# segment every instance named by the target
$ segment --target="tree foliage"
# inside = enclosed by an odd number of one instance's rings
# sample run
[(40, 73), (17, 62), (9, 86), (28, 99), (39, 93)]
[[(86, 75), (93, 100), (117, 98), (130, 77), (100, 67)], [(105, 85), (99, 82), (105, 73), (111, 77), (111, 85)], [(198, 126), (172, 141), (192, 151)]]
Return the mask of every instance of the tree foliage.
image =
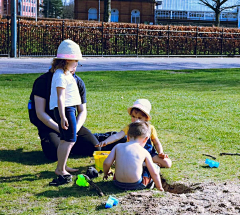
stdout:
[(239, 6), (240, 6), (240, 4), (234, 4), (228, 5), (229, 0), (199, 0), (199, 3), (210, 8), (211, 9), (215, 12), (215, 25), (219, 27), (220, 25), (220, 16), (221, 12), (227, 9), (231, 9), (236, 7)]
[(104, 0), (104, 17), (103, 21), (106, 22), (111, 22), (111, 0)]
[(68, 4), (63, 6), (63, 10), (62, 15), (63, 19), (74, 19), (74, 0), (71, 0)]
[(42, 9), (43, 7), (43, 13), (44, 17), (51, 18), (60, 18), (62, 17), (63, 5), (62, 0), (43, 0), (43, 4)]

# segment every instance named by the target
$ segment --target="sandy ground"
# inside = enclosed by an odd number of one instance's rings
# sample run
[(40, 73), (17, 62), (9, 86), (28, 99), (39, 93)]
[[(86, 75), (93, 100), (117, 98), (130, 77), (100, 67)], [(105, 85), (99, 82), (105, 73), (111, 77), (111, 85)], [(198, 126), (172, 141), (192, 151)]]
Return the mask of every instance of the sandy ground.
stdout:
[(207, 183), (189, 184), (177, 184), (169, 185), (165, 182), (163, 182), (163, 186), (165, 190), (165, 192), (159, 195), (156, 194), (157, 190), (150, 190), (134, 192), (129, 193), (128, 195), (120, 199), (120, 204), (123, 211), (128, 211), (129, 214), (162, 214), (166, 215), (171, 214), (205, 214), (240, 214), (240, 185), (237, 183), (229, 182), (221, 184), (216, 184), (212, 182)]

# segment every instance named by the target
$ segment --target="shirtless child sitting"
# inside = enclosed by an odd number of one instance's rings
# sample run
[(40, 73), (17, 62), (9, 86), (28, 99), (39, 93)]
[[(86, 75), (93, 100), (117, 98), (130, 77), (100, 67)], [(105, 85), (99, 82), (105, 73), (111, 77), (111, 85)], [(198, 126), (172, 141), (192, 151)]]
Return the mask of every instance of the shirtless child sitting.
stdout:
[[(164, 191), (162, 187), (158, 166), (153, 163), (151, 156), (148, 151), (143, 148), (147, 141), (150, 135), (151, 131), (148, 123), (141, 121), (137, 121), (130, 124), (129, 127), (128, 136), (129, 142), (118, 144), (111, 150), (111, 152), (105, 160), (103, 164), (104, 179), (107, 179), (110, 173), (109, 170), (115, 160), (115, 177), (114, 184), (118, 187), (125, 190), (135, 190), (147, 188), (150, 183), (152, 183), (152, 180), (148, 180), (152, 178), (156, 188), (161, 191)], [(143, 169), (143, 162), (145, 162), (147, 168)], [(147, 175), (152, 177), (144, 177)]]

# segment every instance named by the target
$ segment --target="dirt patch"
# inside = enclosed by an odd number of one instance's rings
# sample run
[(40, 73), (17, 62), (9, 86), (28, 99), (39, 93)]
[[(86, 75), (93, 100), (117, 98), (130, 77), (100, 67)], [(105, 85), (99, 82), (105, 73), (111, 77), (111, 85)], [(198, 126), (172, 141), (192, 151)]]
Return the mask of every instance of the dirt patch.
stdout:
[(236, 183), (231, 182), (220, 184), (216, 184), (212, 182), (208, 183), (189, 184), (179, 183), (170, 185), (163, 181), (163, 186), (166, 192), (158, 194), (160, 192), (153, 190), (148, 190), (142, 191), (132, 192), (120, 200), (120, 206), (123, 211), (128, 211), (129, 214), (198, 214), (240, 214), (240, 185)]

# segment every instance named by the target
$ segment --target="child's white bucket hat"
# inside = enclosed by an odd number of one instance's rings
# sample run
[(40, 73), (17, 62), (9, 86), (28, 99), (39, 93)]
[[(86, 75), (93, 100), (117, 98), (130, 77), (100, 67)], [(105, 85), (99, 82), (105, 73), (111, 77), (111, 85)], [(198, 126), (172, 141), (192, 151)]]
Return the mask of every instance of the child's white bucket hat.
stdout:
[(73, 41), (69, 39), (65, 39), (67, 40), (62, 41), (58, 48), (57, 53), (57, 57), (56, 55), (55, 59), (75, 60), (85, 60), (82, 58), (82, 54), (79, 45)]
[(139, 99), (135, 101), (133, 105), (134, 106), (132, 106), (127, 109), (130, 116), (132, 108), (136, 108), (142, 111), (143, 112), (147, 115), (149, 121), (151, 118), (150, 114), (151, 108), (151, 102), (150, 104), (149, 100), (145, 99)]

